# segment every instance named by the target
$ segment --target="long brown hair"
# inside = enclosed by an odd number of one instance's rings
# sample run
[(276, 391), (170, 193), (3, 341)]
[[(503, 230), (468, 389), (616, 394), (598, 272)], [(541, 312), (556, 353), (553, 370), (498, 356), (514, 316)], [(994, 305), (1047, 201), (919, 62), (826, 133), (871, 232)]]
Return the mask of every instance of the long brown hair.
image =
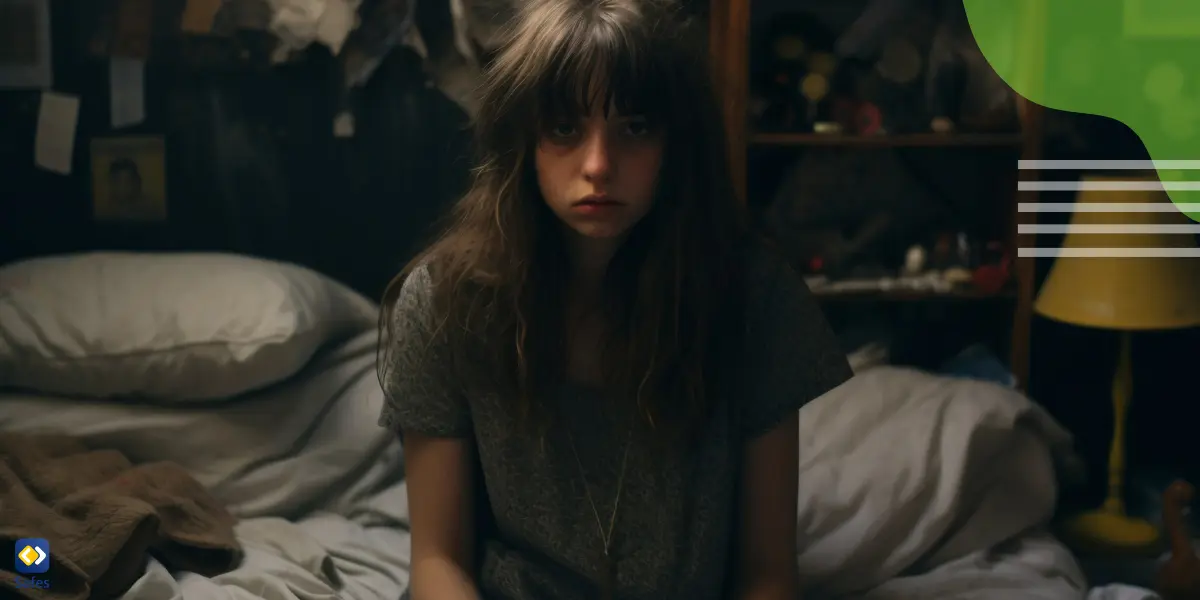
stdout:
[(609, 267), (606, 280), (609, 335), (602, 358), (605, 377), (618, 397), (631, 399), (653, 427), (688, 431), (709, 411), (719, 324), (740, 262), (736, 257), (744, 227), (729, 176), (724, 134), (709, 77), (701, 24), (685, 18), (675, 3), (652, 0), (531, 0), (523, 6), (518, 19), (486, 73), (476, 125), (478, 160), (470, 189), (455, 207), (449, 225), (438, 239), (407, 266), (384, 293), (382, 324), (386, 335), (402, 282), (415, 267), (427, 266), (433, 282), (432, 303), (440, 343), (449, 344), (452, 364), (464, 386), (484, 386), (463, 392), (501, 393), (519, 414), (522, 423), (548, 425), (553, 412), (545, 390), (565, 378), (565, 309), (562, 301), (567, 269), (560, 223), (542, 201), (534, 173), (533, 148), (547, 125), (587, 114), (596, 101), (627, 114), (642, 115), (665, 136), (664, 160), (653, 208), (633, 229)]

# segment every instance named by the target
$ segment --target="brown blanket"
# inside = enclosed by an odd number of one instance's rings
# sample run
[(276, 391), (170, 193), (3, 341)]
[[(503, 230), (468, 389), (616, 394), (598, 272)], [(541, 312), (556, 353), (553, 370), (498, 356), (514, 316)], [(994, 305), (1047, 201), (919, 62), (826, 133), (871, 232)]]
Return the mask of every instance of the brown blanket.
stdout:
[[(115, 597), (127, 589), (142, 574), (148, 553), (152, 554), (169, 568), (190, 571), (209, 576), (230, 570), (240, 561), (241, 551), (232, 531), (235, 519), (178, 465), (163, 462), (134, 465), (120, 453), (108, 450), (91, 450), (71, 438), (62, 436), (0, 434), (0, 552), (10, 552), (18, 538), (43, 538), (49, 543), (49, 572), (38, 575), (20, 575), (9, 557), (0, 562), (0, 598), (17, 597), (44, 600), (77, 600)], [(48, 590), (29, 587), (31, 577), (49, 582)]]

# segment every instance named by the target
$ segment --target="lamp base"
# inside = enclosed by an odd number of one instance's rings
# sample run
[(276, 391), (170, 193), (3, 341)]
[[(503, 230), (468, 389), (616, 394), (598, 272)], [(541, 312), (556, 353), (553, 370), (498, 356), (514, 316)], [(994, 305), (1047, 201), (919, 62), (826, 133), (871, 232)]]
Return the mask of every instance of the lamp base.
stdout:
[(1063, 533), (1072, 544), (1089, 551), (1107, 554), (1138, 554), (1155, 552), (1160, 545), (1161, 538), (1159, 529), (1149, 522), (1138, 518), (1133, 518), (1109, 509), (1101, 508), (1077, 515), (1067, 520), (1063, 527)]

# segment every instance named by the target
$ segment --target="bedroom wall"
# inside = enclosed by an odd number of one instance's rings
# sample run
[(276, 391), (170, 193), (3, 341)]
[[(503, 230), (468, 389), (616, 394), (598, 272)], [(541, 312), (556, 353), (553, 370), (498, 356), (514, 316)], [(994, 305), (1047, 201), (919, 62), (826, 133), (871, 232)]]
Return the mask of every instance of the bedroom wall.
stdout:
[[(288, 67), (201, 72), (153, 63), (147, 73), (146, 122), (121, 133), (166, 135), (169, 220), (165, 224), (135, 227), (103, 226), (92, 221), (88, 140), (109, 134), (107, 62), (85, 56), (75, 35), (72, 14), (54, 13), (56, 90), (83, 97), (72, 176), (59, 176), (34, 167), (32, 150), (39, 94), (0, 91), (0, 263), (46, 253), (100, 249), (177, 250), (225, 250), (297, 261), (332, 275), (375, 298), (389, 278), (429, 234), (435, 219), (465, 186), (469, 134), (464, 113), (427, 83), (417, 56), (403, 50), (392, 52), (360, 95), (355, 138), (339, 139), (332, 136), (334, 61), (320, 49)], [(1107, 396), (1116, 340), (1112, 334), (1062, 327), (1038, 318), (1033, 333), (1031, 396), (1048, 406), (1074, 433), (1093, 465), (1103, 465), (1111, 418)], [(1186, 364), (1200, 341), (1197, 332), (1140, 336), (1138, 347), (1138, 393), (1131, 444), (1136, 459), (1155, 464), (1185, 463), (1195, 428), (1195, 389)], [(1092, 119), (1087, 151), (1050, 144), (1047, 158), (1131, 158), (1143, 151), (1124, 126)], [(846, 3), (845, 14), (852, 14), (863, 2)], [(1102, 492), (1099, 476), (1089, 495)]]
[[(108, 62), (83, 52), (74, 3), (54, 3), (53, 26), (54, 91), (80, 96), (81, 104), (72, 175), (58, 175), (35, 167), (32, 157), (40, 93), (0, 91), (0, 170), (0, 262), (46, 253), (93, 249), (222, 250), (293, 260), (329, 273), (373, 297), (426, 236), (436, 218), (465, 185), (468, 133), (464, 112), (427, 84), (419, 58), (406, 48), (391, 52), (355, 100), (357, 124), (354, 138), (334, 138), (332, 125), (338, 99), (336, 62), (322, 46), (287, 66), (198, 69), (150, 60), (145, 77), (146, 122), (114, 133), (110, 128)], [(112, 135), (163, 135), (166, 139), (168, 220), (164, 223), (130, 226), (100, 224), (92, 221), (89, 140)]]

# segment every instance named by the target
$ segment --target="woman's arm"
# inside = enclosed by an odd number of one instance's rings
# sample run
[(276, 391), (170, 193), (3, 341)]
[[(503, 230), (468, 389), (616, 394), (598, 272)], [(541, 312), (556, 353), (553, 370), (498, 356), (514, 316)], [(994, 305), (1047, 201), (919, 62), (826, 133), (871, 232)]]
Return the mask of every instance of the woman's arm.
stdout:
[(796, 600), (799, 596), (796, 537), (798, 482), (798, 411), (794, 411), (766, 433), (747, 441), (743, 459), (741, 489), (740, 563), (739, 598), (743, 600)]
[(410, 593), (412, 600), (478, 600), (480, 596), (472, 576), (474, 544), (473, 501), (474, 485), (470, 463), (472, 449), (470, 440), (459, 438), (439, 438), (407, 433), (403, 436), (412, 546), (412, 563)]
[(434, 282), (428, 266), (421, 266), (406, 277), (400, 287), (390, 286), (384, 296), (379, 357), (377, 367), (386, 398), (379, 420), (381, 425), (402, 435), (409, 507), (412, 555), (409, 595), (413, 600), (476, 600), (480, 596), (473, 580), (475, 485), (473, 471), (474, 443), (471, 411), (454, 368), (454, 352), (433, 305)]

